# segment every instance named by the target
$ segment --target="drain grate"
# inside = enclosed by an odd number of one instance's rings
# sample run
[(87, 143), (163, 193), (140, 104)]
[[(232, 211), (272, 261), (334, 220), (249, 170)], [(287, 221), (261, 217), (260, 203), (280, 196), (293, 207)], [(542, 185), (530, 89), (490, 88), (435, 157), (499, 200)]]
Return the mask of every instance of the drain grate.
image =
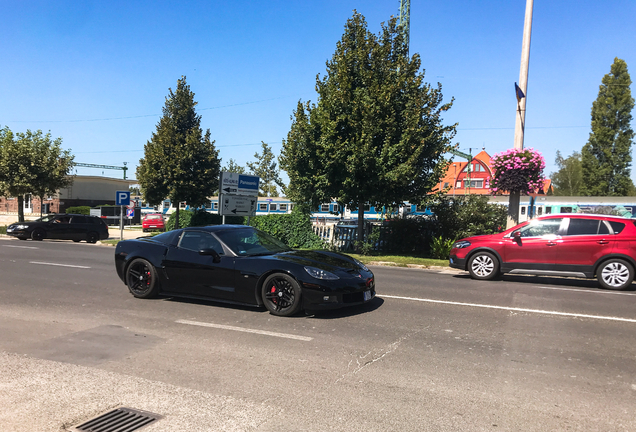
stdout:
[(164, 417), (148, 412), (122, 407), (108, 412), (72, 428), (71, 431), (86, 432), (132, 432), (144, 427)]

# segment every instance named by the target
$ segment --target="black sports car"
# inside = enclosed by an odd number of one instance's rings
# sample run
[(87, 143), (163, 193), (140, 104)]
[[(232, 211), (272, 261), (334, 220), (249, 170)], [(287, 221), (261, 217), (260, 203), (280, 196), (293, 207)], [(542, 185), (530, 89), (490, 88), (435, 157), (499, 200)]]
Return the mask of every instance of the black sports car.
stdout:
[(175, 296), (198, 298), (209, 298), (226, 302), (266, 307), (274, 315), (291, 316), (303, 309), (314, 310), (328, 309), (360, 304), (370, 301), (375, 295), (374, 275), (369, 269), (357, 260), (339, 253), (324, 251), (293, 250), (271, 236), (252, 227), (240, 225), (219, 225), (203, 227), (194, 227), (170, 231), (153, 237), (146, 237), (118, 242), (115, 253), (116, 272), (136, 298), (149, 298), (161, 294)]

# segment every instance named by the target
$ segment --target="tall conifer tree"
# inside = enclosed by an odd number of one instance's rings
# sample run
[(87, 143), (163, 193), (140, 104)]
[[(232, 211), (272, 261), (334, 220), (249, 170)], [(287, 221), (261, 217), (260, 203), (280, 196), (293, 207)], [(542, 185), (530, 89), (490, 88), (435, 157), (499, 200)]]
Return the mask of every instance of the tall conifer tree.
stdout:
[(420, 70), (421, 62), (418, 53), (409, 58), (402, 34), (396, 26), (396, 20), (392, 18), (377, 36), (369, 32), (364, 17), (356, 12), (346, 23), (344, 33), (331, 60), (327, 62), (327, 72), (324, 77), (316, 76), (317, 104), (299, 103), (293, 117), (292, 127), (283, 145), (280, 161), (290, 180), (286, 195), (299, 204), (309, 203), (312, 209), (335, 198), (338, 203), (358, 212), (358, 235), (362, 237), (365, 204), (392, 207), (407, 201), (419, 203), (436, 185), (448, 164), (443, 156), (455, 134), (455, 126), (442, 126), (441, 114), (451, 108), (453, 102), (442, 104), (441, 84), (434, 88), (424, 82), (424, 72)]
[(583, 195), (594, 196), (626, 196), (634, 193), (634, 186), (630, 177), (632, 156), (631, 149), (634, 132), (631, 127), (632, 111), (634, 104), (630, 89), (631, 81), (625, 61), (616, 57), (611, 67), (611, 72), (603, 77), (597, 98), (592, 107), (592, 131), (587, 142), (584, 146), (581, 153), (582, 159), (583, 183), (581, 190)]
[(137, 177), (146, 201), (153, 205), (158, 205), (164, 198), (169, 198), (176, 207), (176, 228), (179, 228), (179, 202), (186, 201), (190, 206), (197, 207), (205, 204), (214, 191), (218, 189), (220, 162), (214, 142), (210, 140), (209, 128), (204, 135), (200, 126), (201, 116), (196, 114), (194, 97), (184, 75), (178, 82), (176, 92), (169, 88), (169, 95), (166, 99), (162, 117), (157, 125), (157, 129), (145, 146), (145, 156), (140, 161), (137, 171)]

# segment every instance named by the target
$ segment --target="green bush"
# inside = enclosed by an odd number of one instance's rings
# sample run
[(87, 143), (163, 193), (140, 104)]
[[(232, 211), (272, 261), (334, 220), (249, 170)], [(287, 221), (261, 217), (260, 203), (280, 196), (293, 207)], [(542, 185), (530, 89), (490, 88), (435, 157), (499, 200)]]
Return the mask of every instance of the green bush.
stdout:
[(0, 234), (6, 234), (7, 228), (7, 226), (0, 226)]
[(274, 214), (258, 216), (251, 218), (250, 225), (273, 236), (293, 248), (297, 248), (320, 249), (324, 247), (324, 242), (313, 232), (312, 225), (309, 215), (295, 209), (291, 214)]
[(70, 214), (76, 214), (89, 215), (91, 207), (89, 206), (77, 206), (75, 207), (68, 207), (65, 211), (65, 213)]
[(438, 259), (448, 259), (452, 246), (455, 241), (454, 239), (445, 239), (441, 236), (437, 236), (439, 237), (434, 237), (431, 243), (431, 257)]

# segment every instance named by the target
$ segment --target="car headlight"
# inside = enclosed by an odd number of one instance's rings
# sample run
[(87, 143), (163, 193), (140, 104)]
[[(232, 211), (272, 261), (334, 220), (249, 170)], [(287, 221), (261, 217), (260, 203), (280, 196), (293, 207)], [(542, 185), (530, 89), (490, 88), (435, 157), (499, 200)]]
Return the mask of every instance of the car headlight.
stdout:
[(313, 267), (304, 267), (305, 271), (311, 276), (317, 279), (326, 280), (335, 280), (340, 278), (336, 275), (330, 272), (320, 269)]
[(356, 264), (364, 270), (367, 271), (369, 271), (369, 269), (361, 262), (354, 258), (355, 259), (353, 259)]
[(452, 247), (458, 249), (465, 248), (471, 245), (471, 243), (467, 241), (459, 241), (455, 243), (454, 243)]
[(15, 225), (10, 228), (17, 229), (27, 229), (28, 227), (28, 225)]

